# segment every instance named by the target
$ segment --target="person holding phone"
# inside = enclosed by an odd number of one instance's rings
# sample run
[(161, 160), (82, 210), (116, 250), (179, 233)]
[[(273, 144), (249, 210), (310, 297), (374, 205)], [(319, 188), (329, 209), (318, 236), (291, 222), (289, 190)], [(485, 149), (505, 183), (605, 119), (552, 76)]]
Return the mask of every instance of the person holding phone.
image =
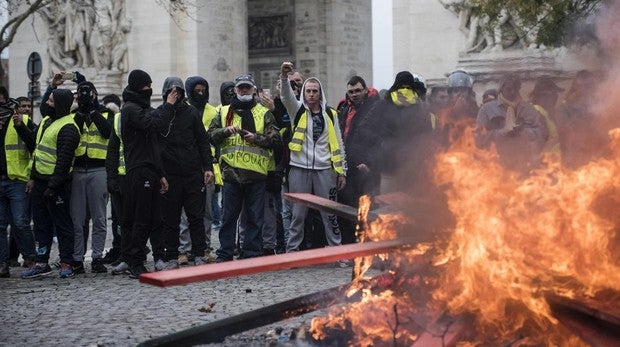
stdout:
[[(173, 105), (174, 111), (174, 117), (167, 126), (160, 133), (161, 153), (163, 165), (169, 185), (169, 189), (162, 197), (162, 213), (163, 221), (161, 231), (162, 237), (152, 238), (154, 259), (156, 270), (171, 269), (178, 268), (180, 222), (183, 209), (187, 217), (191, 242), (191, 253), (195, 256), (194, 260), (197, 265), (206, 263), (204, 259), (206, 247), (205, 225), (203, 219), (205, 211), (206, 199), (205, 188), (212, 183), (214, 176), (210, 143), (204, 126), (202, 122), (202, 116), (197, 109), (185, 102), (185, 92), (182, 80), (177, 77), (168, 77), (164, 82), (162, 91), (163, 97), (166, 101), (171, 94), (176, 94)], [(161, 105), (158, 110), (162, 111), (167, 105)]]
[[(76, 84), (86, 81), (85, 76), (78, 71), (69, 72), (61, 71), (56, 73), (55, 73), (50, 81), (48, 86), (46, 90), (41, 99), (42, 100), (48, 100), (49, 96), (51, 95), (52, 91), (56, 89), (67, 81), (70, 81)], [(49, 114), (48, 106), (46, 102), (41, 102), (40, 106), (40, 114), (43, 116)], [(72, 79), (68, 79), (72, 77)]]
[(247, 215), (244, 239), (240, 254), (240, 258), (250, 258), (264, 255), (261, 231), (264, 215), (265, 181), (272, 164), (272, 150), (281, 144), (281, 138), (272, 113), (255, 100), (256, 85), (251, 75), (241, 75), (235, 79), (235, 94), (230, 104), (221, 108), (219, 117), (214, 118), (208, 131), (213, 143), (221, 148), (220, 162), (224, 184), (222, 189), (224, 215), (219, 233), (220, 247), (216, 252), (217, 257), (216, 262), (233, 261), (237, 221), (245, 203)]

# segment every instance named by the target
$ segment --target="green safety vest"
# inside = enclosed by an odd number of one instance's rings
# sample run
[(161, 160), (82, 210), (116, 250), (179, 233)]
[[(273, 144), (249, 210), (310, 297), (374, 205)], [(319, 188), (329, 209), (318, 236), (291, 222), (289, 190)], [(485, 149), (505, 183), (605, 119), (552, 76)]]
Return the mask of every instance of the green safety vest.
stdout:
[[(97, 159), (104, 159), (105, 161), (107, 150), (108, 140), (103, 137), (97, 128), (93, 121), (88, 128), (84, 122), (82, 131), (81, 129), (80, 143), (75, 151), (75, 156), (78, 157), (86, 154), (88, 158)], [(107, 120), (109, 112), (107, 112), (101, 115)]]
[(114, 116), (114, 131), (119, 140), (119, 151), (118, 174), (120, 175), (126, 175), (126, 170), (124, 154), (124, 147), (121, 135), (121, 113), (116, 113)]
[[(79, 129), (74, 120), (74, 114), (69, 114), (58, 119), (52, 122), (43, 133), (44, 124), (51, 118), (47, 115), (42, 121), (37, 132), (36, 141), (37, 144), (33, 155), (33, 159), (37, 170), (40, 174), (48, 175), (52, 175), (57, 161), (57, 140), (60, 129), (68, 124), (74, 125), (79, 132)], [(71, 172), (73, 168), (71, 165), (70, 172)]]
[[(341, 152), (337, 138), (332, 117), (327, 117), (328, 142), (330, 147), (331, 159), (334, 170), (340, 175), (344, 175)], [(308, 114), (309, 110), (305, 110), (301, 115), (297, 124), (294, 128), (292, 139), (289, 145), (289, 150), (297, 152), (302, 150), (307, 128)], [(327, 112), (335, 115), (330, 108)]]
[[(24, 142), (20, 139), (16, 130), (14, 127), (13, 119), (11, 118), (8, 124), (4, 142), (4, 147), (7, 166), (7, 174), (10, 179), (15, 180), (28, 181), (30, 176), (31, 162), (31, 155)], [(23, 115), (22, 123), (29, 124), (29, 119), (27, 115)]]
[[(237, 133), (225, 139), (221, 147), (220, 160), (225, 162), (233, 167), (254, 171), (266, 175), (270, 168), (270, 160), (274, 152), (246, 141)], [(257, 105), (251, 109), (257, 134), (264, 134), (264, 116), (266, 109)], [(221, 107), (221, 121), (223, 126), (226, 126), (226, 118), (230, 105)], [(242, 124), (241, 117), (233, 112), (233, 120), (231, 125), (241, 128)]]

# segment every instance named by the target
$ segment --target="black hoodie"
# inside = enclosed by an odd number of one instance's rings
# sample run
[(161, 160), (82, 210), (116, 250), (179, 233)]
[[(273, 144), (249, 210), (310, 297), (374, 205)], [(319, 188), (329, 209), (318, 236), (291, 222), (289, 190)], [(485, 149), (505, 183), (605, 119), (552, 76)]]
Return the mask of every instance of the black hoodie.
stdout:
[[(48, 188), (54, 190), (60, 190), (67, 182), (71, 180), (71, 168), (73, 164), (75, 150), (79, 144), (80, 140), (80, 135), (75, 124), (67, 124), (60, 129), (57, 139), (57, 159), (54, 171), (51, 175), (44, 175), (39, 173), (36, 169), (36, 163), (33, 163), (33, 167), (30, 178), (48, 181)], [(50, 118), (40, 124), (43, 134), (53, 122), (69, 114), (73, 100), (73, 95), (71, 91), (67, 89), (57, 89), (52, 92), (54, 103), (54, 108), (48, 108), (49, 116)]]
[(131, 90), (128, 86), (122, 93), (124, 103), (121, 110), (121, 133), (124, 149), (126, 169), (128, 173), (134, 169), (142, 167), (146, 167), (154, 171), (160, 178), (165, 176), (159, 151), (158, 134), (167, 129), (174, 112), (174, 106), (165, 102), (160, 109), (156, 110), (150, 107), (150, 95), (143, 94), (138, 91)]

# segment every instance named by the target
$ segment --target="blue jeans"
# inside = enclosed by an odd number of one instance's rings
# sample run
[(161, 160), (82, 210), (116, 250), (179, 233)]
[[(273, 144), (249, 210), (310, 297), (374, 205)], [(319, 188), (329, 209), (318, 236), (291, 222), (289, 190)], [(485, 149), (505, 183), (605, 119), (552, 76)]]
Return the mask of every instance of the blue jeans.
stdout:
[(70, 210), (70, 182), (66, 183), (56, 191), (54, 197), (45, 197), (44, 193), (49, 182), (41, 180), (35, 180), (31, 193), (34, 228), (35, 239), (38, 243), (36, 262), (41, 263), (48, 263), (53, 240), (54, 231), (58, 238), (58, 244), (60, 260), (63, 263), (71, 264), (73, 260), (74, 240), (73, 224), (71, 219)]
[(247, 220), (245, 226), (245, 233), (241, 253), (241, 258), (249, 258), (263, 255), (263, 250), (261, 230), (263, 225), (264, 213), (265, 185), (265, 181), (259, 181), (257, 182), (242, 184), (234, 182), (224, 182), (222, 191), (223, 197), (223, 212), (222, 225), (219, 232), (220, 248), (216, 251), (217, 257), (217, 262), (233, 260), (237, 222), (243, 206), (245, 203)]
[(29, 198), (25, 190), (26, 186), (26, 182), (5, 178), (0, 179), (0, 262), (7, 262), (9, 258), (9, 246), (7, 240), (7, 226), (11, 224), (11, 233), (17, 244), (18, 248), (24, 259), (33, 260), (36, 256), (34, 235), (30, 225), (30, 219)]

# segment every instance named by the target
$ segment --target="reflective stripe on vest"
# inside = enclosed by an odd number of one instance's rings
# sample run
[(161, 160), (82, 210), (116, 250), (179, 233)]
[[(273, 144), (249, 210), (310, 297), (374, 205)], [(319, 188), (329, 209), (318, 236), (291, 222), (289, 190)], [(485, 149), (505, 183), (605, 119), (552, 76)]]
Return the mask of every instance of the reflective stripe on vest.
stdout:
[[(57, 139), (61, 128), (68, 124), (72, 124), (79, 131), (78, 127), (74, 120), (74, 114), (69, 114), (51, 122), (43, 134), (43, 130), (45, 123), (51, 119), (47, 115), (42, 121), (37, 132), (36, 140), (37, 144), (33, 155), (33, 159), (36, 166), (36, 169), (40, 174), (49, 175), (53, 174), (57, 159)], [(73, 165), (71, 165), (69, 172), (73, 171)]]
[[(273, 154), (272, 151), (255, 145), (243, 139), (238, 133), (225, 139), (221, 147), (220, 160), (224, 161), (232, 167), (254, 171), (266, 175), (269, 168), (269, 161)], [(254, 119), (255, 128), (257, 134), (264, 134), (264, 119), (265, 109), (257, 106), (254, 106), (251, 111)], [(226, 116), (228, 112), (229, 105), (221, 107), (221, 117), (222, 125), (226, 125)], [(242, 128), (241, 117), (233, 112), (233, 118), (232, 125)]]
[[(15, 180), (28, 181), (30, 176), (31, 161), (31, 154), (24, 143), (18, 135), (17, 131), (14, 127), (13, 119), (11, 118), (8, 125), (4, 141), (4, 146), (7, 169), (7, 175), (10, 179)], [(29, 123), (29, 119), (27, 115), (23, 115), (22, 121), (25, 125)]]
[[(96, 159), (105, 159), (107, 151), (108, 140), (103, 137), (97, 128), (95, 123), (93, 121), (88, 128), (84, 122), (83, 127), (80, 132), (80, 143), (75, 152), (76, 157), (85, 155), (89, 158)], [(107, 120), (109, 113), (105, 112), (102, 116)]]
[[(342, 163), (341, 151), (339, 145), (333, 121), (330, 116), (326, 116), (327, 121), (328, 141), (330, 147), (331, 159), (335, 172), (341, 175), (344, 174)], [(300, 151), (302, 150), (307, 128), (308, 116), (308, 109), (301, 116), (297, 125), (294, 130), (291, 142), (289, 144), (289, 149), (292, 151)], [(337, 116), (333, 113), (335, 118)]]
[(119, 140), (119, 150), (118, 173), (120, 175), (126, 175), (126, 170), (124, 152), (124, 147), (121, 135), (121, 113), (116, 113), (114, 116), (114, 131)]
[(545, 146), (548, 150), (550, 152), (556, 153), (560, 153), (561, 151), (559, 139), (559, 136), (555, 122), (551, 119), (548, 113), (542, 106), (538, 105), (534, 105), (534, 107), (541, 115), (544, 120), (549, 132), (549, 137)]
[[(206, 131), (207, 131), (213, 119), (218, 115), (220, 108), (217, 108), (207, 103), (203, 112), (202, 121)], [(216, 161), (216, 150), (215, 146), (211, 146), (211, 153), (214, 160), (213, 164), (213, 168), (214, 180), (215, 184), (222, 186), (223, 184), (223, 180), (221, 172), (219, 165)]]

